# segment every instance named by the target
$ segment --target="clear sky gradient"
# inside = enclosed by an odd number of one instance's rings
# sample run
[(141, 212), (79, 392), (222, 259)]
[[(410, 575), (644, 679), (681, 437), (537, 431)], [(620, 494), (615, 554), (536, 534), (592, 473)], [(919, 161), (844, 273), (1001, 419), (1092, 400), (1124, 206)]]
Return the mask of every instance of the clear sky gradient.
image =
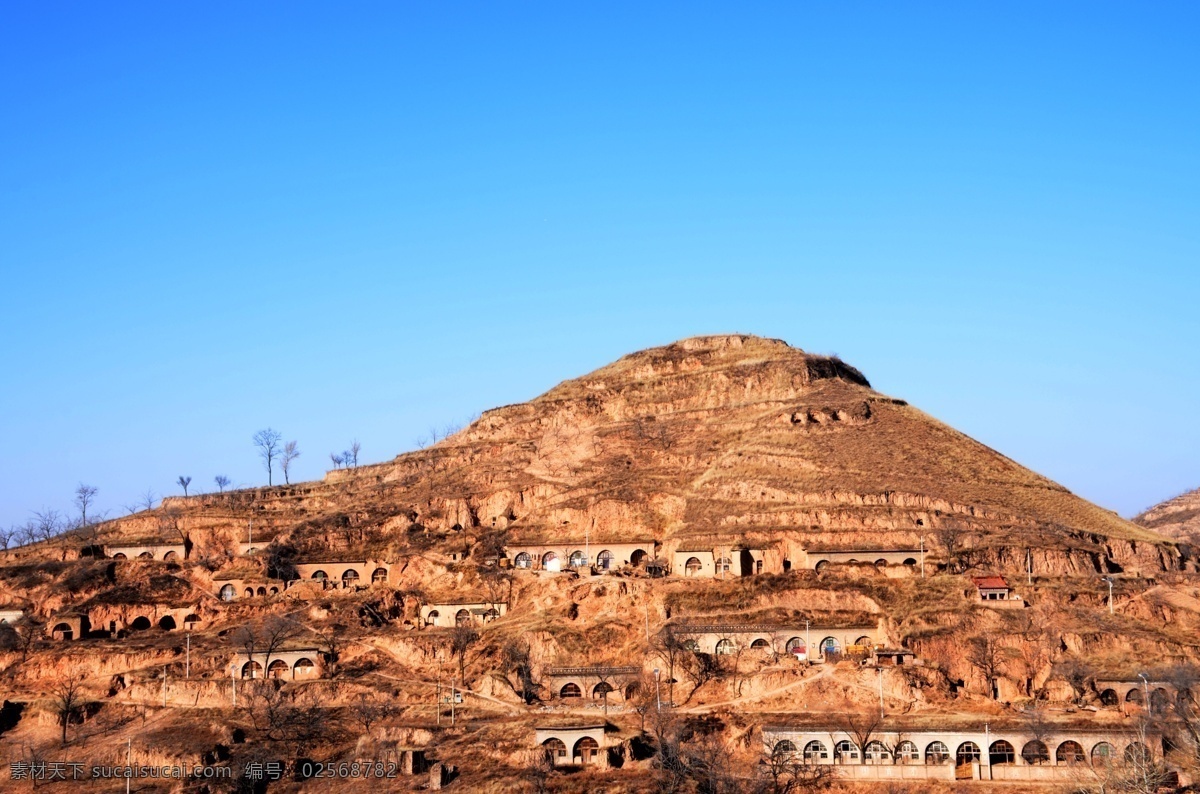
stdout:
[(0, 525), (20, 522), (41, 507), (66, 509), (78, 481), (98, 485), (100, 506), (117, 516), (147, 488), (166, 495), (182, 473), (206, 490), (221, 472), (244, 486), (266, 482), (249, 439), (267, 425), (300, 442), (299, 475), (317, 479), (355, 436), (370, 462), (411, 449), (418, 435), (490, 407), (524, 400), (634, 350), (702, 333), (751, 332), (846, 358), (874, 383), (1094, 501), (1127, 515), (1200, 483), (1200, 92), (1200, 5), (1185, 3), (704, 4), (530, 3), (206, 3), (82, 4), (9, 2), (0, 9)]

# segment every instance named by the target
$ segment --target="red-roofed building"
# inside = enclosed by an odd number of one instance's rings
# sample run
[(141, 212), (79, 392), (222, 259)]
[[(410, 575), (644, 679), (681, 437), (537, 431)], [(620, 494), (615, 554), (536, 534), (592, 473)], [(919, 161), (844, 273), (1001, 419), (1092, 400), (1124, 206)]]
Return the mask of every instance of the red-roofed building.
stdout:
[(1010, 599), (1010, 588), (1003, 576), (991, 575), (971, 578), (979, 593), (981, 600), (988, 601), (1005, 601)]

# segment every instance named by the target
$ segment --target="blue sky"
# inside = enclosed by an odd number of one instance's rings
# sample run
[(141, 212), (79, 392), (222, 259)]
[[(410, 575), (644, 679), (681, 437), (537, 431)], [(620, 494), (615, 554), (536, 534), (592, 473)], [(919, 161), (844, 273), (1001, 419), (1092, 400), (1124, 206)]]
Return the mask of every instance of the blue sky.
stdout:
[(1200, 319), (1200, 114), (1195, 4), (639, 4), (101, 4), (6, 3), (0, 19), (0, 524), (18, 523), (43, 506), (65, 509), (80, 480), (100, 487), (100, 505), (117, 515), (149, 487), (163, 495), (181, 473), (207, 489), (219, 472), (246, 486), (266, 481), (249, 439), (267, 425), (300, 442), (299, 475), (315, 479), (355, 436), (367, 461), (392, 458), (425, 432), (492, 406), (521, 401), (633, 350), (700, 333), (741, 331), (782, 338), (806, 350), (840, 353), (874, 383), (1097, 502), (1127, 514), (1200, 483)]

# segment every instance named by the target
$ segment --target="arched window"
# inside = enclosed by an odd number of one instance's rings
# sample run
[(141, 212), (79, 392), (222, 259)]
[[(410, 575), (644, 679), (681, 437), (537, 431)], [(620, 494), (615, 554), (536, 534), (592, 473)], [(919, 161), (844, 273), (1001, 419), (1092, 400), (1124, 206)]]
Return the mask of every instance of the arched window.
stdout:
[(530, 554), (526, 552), (520, 552), (515, 556), (514, 564), (516, 568), (525, 569), (531, 568), (532, 564), (532, 558)]
[(1133, 687), (1127, 694), (1125, 699), (1127, 703), (1139, 705), (1144, 705), (1145, 701), (1141, 688)]
[(185, 617), (183, 622), (186, 630), (194, 630), (194, 629), (200, 621), (200, 618), (194, 614), (190, 614)]
[(886, 568), (888, 564), (886, 559), (880, 559), (875, 560), (875, 567), (881, 569)]
[(917, 564), (917, 560), (914, 558), (907, 558), (903, 561), (903, 565), (907, 567), (915, 567)]
[(293, 665), (293, 678), (310, 677), (315, 673), (315, 665), (313, 661), (307, 658), (300, 658)]
[(735, 653), (736, 649), (735, 643), (731, 639), (723, 638), (717, 642), (715, 649), (715, 653), (719, 655), (729, 655)]
[(614, 567), (614, 556), (610, 550), (602, 550), (597, 556), (597, 565), (600, 570), (609, 570)]
[(829, 756), (828, 751), (825, 745), (819, 741), (814, 740), (807, 743), (804, 748), (803, 755), (804, 761), (810, 763), (828, 760)]
[(587, 558), (583, 551), (579, 550), (575, 550), (570, 554), (569, 561), (569, 565), (575, 568), (584, 567), (587, 563)]
[(72, 627), (68, 624), (64, 622), (56, 625), (52, 631), (52, 636), (58, 639), (69, 641), (73, 639), (74, 632)]
[(873, 641), (871, 637), (866, 636), (862, 636), (855, 640), (855, 644), (861, 647), (865, 647), (869, 648), (873, 646)]
[(374, 570), (371, 576), (371, 580), (373, 584), (382, 583), (386, 583), (388, 574), (387, 568), (379, 567)]
[(763, 650), (767, 650), (770, 648), (770, 644), (767, 640), (762, 638), (760, 638), (753, 640), (750, 647), (753, 649)]
[(979, 747), (974, 742), (968, 741), (959, 745), (956, 754), (956, 765), (960, 766), (971, 763), (980, 761), (981, 757), (981, 752)]
[(262, 665), (256, 661), (251, 660), (245, 663), (242, 668), (241, 675), (242, 678), (249, 678), (253, 679), (262, 677)]
[(1025, 744), (1020, 753), (1025, 764), (1030, 765), (1043, 765), (1049, 763), (1049, 756), (1048, 749), (1045, 743), (1039, 740), (1034, 740)]
[(993, 742), (989, 749), (989, 764), (996, 765), (1013, 764), (1015, 761), (1015, 751), (1012, 744), (1004, 740), (998, 740)]
[(543, 746), (551, 755), (555, 760), (566, 757), (567, 753), (566, 745), (559, 739), (552, 737), (543, 742)]
[(244, 596), (247, 597), (253, 597), (254, 593), (253, 588), (246, 588), (244, 592)]
[(934, 741), (928, 745), (925, 751), (925, 761), (927, 765), (939, 765), (948, 763), (950, 758), (949, 749), (945, 744), (939, 741)]
[(579, 739), (576, 743), (573, 750), (573, 758), (578, 759), (584, 765), (596, 764), (599, 753), (599, 745), (597, 741), (590, 737), (586, 736)]
[(916, 744), (911, 741), (904, 741), (897, 745), (895, 754), (897, 763), (902, 764), (915, 764), (920, 762), (920, 753)]
[(600, 682), (593, 688), (592, 695), (593, 699), (604, 699), (607, 695), (613, 691), (613, 687), (606, 682)]
[(257, 554), (259, 550), (255, 547), (251, 547), (246, 550), (246, 555), (251, 556)]
[(343, 573), (341, 578), (344, 586), (350, 586), (355, 584), (359, 581), (360, 577), (359, 573), (354, 569), (346, 569)]
[(580, 687), (576, 684), (572, 682), (565, 683), (560, 690), (560, 698), (580, 698), (582, 694)]
[(236, 590), (232, 584), (226, 584), (220, 589), (219, 596), (222, 601), (228, 602), (234, 600), (236, 597)]
[(624, 696), (626, 700), (631, 700), (639, 695), (641, 688), (639, 682), (634, 681), (626, 685), (624, 692)]
[(290, 669), (288, 663), (280, 659), (276, 659), (271, 662), (268, 667), (268, 677), (274, 679), (280, 679), (286, 676)]
[(110, 559), (117, 560), (126, 560), (128, 556), (123, 553), (117, 552), (112, 555)]
[(879, 740), (874, 740), (867, 743), (864, 749), (864, 761), (868, 764), (882, 764), (891, 762), (891, 755), (887, 748)]
[(822, 560), (817, 562), (815, 566), (815, 570), (817, 573), (821, 573), (828, 569), (830, 563), (826, 560)]
[(638, 549), (633, 552), (630, 558), (630, 564), (634, 567), (641, 567), (644, 562), (647, 555), (644, 550)]
[(804, 640), (798, 637), (793, 637), (788, 640), (785, 647), (787, 653), (798, 655), (806, 655), (806, 646)]
[(821, 642), (819, 647), (822, 654), (826, 657), (836, 657), (840, 655), (841, 651), (841, 646), (835, 638), (831, 637), (826, 637)]
[(151, 629), (151, 623), (148, 617), (142, 616), (138, 616), (133, 621), (130, 626), (131, 630), (141, 631)]
[(1060, 765), (1073, 765), (1081, 763), (1086, 760), (1082, 746), (1076, 741), (1069, 740), (1061, 743), (1056, 750), (1056, 762)]
[(698, 574), (702, 567), (702, 565), (699, 559), (695, 557), (690, 557), (685, 564), (685, 576), (694, 576)]
[(1146, 745), (1135, 741), (1128, 745), (1124, 752), (1124, 758), (1126, 763), (1134, 763), (1143, 764), (1148, 763), (1151, 759), (1151, 755), (1149, 750)]
[(456, 626), (462, 626), (469, 625), (471, 621), (471, 616), (470, 611), (464, 608), (457, 611), (455, 615), (455, 622)]
[(1117, 693), (1114, 689), (1107, 689), (1101, 692), (1100, 697), (1101, 706), (1114, 707), (1119, 706), (1120, 702), (1120, 699)]
[(277, 595), (279, 591), (278, 588), (274, 586), (270, 588), (269, 593), (272, 595)]
[(494, 608), (489, 608), (483, 612), (483, 620), (485, 623), (490, 622), (499, 618), (500, 614), (498, 610)]
[(175, 551), (169, 550), (164, 554), (163, 559), (165, 561), (172, 561), (176, 559), (177, 555)]
[(323, 581), (327, 579), (328, 577), (325, 571), (321, 570), (317, 570), (311, 575), (311, 579)]
[(1094, 766), (1106, 766), (1110, 765), (1115, 761), (1116, 753), (1114, 746), (1107, 742), (1099, 742), (1093, 748), (1091, 752), (1091, 761)]
[(789, 758), (796, 754), (796, 744), (786, 739), (781, 739), (775, 743), (775, 746), (771, 748), (771, 758)]
[(440, 615), (437, 610), (431, 610), (427, 613), (425, 621), (427, 626), (435, 626), (438, 619)]
[(716, 572), (722, 574), (729, 573), (732, 569), (732, 560), (727, 557), (720, 557), (716, 563)]
[(557, 571), (561, 570), (561, 562), (557, 555), (553, 552), (548, 552), (542, 556), (542, 569), (549, 571)]
[(834, 758), (835, 762), (846, 763), (857, 763), (859, 756), (859, 749), (851, 740), (841, 740), (835, 744), (834, 751)]
[(265, 587), (261, 586), (257, 588), (256, 595), (261, 597), (265, 597), (267, 593)]
[(137, 556), (137, 559), (144, 560), (153, 560), (153, 554), (149, 551), (144, 551)]
[(177, 626), (176, 622), (171, 615), (164, 615), (159, 621), (159, 628), (166, 631), (176, 630)]

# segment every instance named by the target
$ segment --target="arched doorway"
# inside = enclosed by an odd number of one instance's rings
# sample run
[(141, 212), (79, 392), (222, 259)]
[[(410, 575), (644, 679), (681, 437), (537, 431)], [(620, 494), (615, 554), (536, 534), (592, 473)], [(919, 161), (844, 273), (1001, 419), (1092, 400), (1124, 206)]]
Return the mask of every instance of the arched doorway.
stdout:
[(696, 576), (701, 571), (702, 565), (699, 559), (695, 557), (690, 557), (685, 563), (685, 576)]
[(601, 700), (606, 698), (607, 695), (614, 691), (614, 688), (606, 682), (601, 681), (593, 688), (592, 695), (593, 699)]
[(112, 555), (110, 559), (117, 560), (126, 560), (128, 556), (123, 553), (117, 552)]
[(465, 608), (457, 611), (455, 615), (455, 626), (465, 626), (471, 624), (471, 613)]
[(572, 682), (568, 682), (561, 687), (560, 692), (560, 698), (564, 699), (573, 698), (582, 698), (582, 692), (579, 686)]
[(150, 629), (152, 625), (148, 617), (143, 616), (139, 616), (134, 619), (130, 625), (131, 630), (142, 631)]
[(435, 626), (438, 619), (440, 615), (437, 610), (430, 610), (426, 616), (425, 622), (426, 626)]
[(1021, 752), (1022, 758), (1026, 765), (1044, 765), (1049, 763), (1049, 754), (1048, 749), (1045, 743), (1039, 740), (1034, 740), (1025, 744)]
[(190, 614), (185, 617), (183, 622), (185, 630), (191, 631), (196, 629), (200, 621), (199, 617), (194, 614)]
[(730, 655), (736, 653), (736, 648), (735, 644), (731, 639), (723, 638), (716, 643), (715, 650), (716, 655)]
[(164, 554), (163, 559), (165, 561), (172, 561), (176, 560), (177, 556), (176, 551), (170, 550)]
[(806, 763), (813, 763), (822, 762), (829, 759), (827, 747), (821, 741), (814, 740), (807, 743), (804, 748), (803, 754), (803, 758)]
[(867, 743), (864, 749), (864, 763), (876, 765), (880, 764), (891, 763), (891, 754), (881, 741), (874, 740)]
[(293, 666), (293, 678), (303, 678), (312, 677), (315, 673), (315, 663), (310, 659), (304, 657), (297, 660)]
[(565, 759), (567, 755), (567, 749), (565, 744), (557, 738), (552, 737), (543, 742), (543, 746), (550, 755), (555, 764), (562, 763), (561, 759)]
[(956, 766), (962, 766), (966, 764), (979, 762), (981, 759), (981, 752), (979, 747), (974, 742), (969, 741), (961, 743), (956, 752)]
[(265, 597), (267, 594), (266, 588), (263, 586), (257, 587), (256, 595), (260, 597)]
[(55, 639), (68, 641), (73, 640), (74, 636), (73, 628), (68, 623), (59, 623), (52, 629), (52, 635)]
[(576, 742), (573, 753), (573, 757), (580, 763), (584, 765), (591, 765), (597, 763), (599, 752), (599, 744), (595, 739), (586, 736), (581, 738)]
[(137, 559), (142, 560), (153, 560), (153, 555), (150, 551), (145, 551), (137, 555)]
[(795, 744), (789, 740), (778, 740), (771, 749), (771, 756), (777, 758), (789, 758), (793, 756), (798, 752)]
[(547, 571), (556, 572), (561, 570), (561, 559), (553, 552), (548, 552), (542, 556), (542, 569)]
[(569, 557), (569, 565), (573, 568), (580, 568), (587, 565), (587, 558), (583, 551), (577, 550), (571, 553)]
[(1107, 742), (1099, 742), (1093, 748), (1091, 752), (1091, 762), (1093, 766), (1107, 766), (1115, 762), (1116, 752), (1114, 746)]
[(821, 642), (819, 647), (822, 654), (826, 659), (837, 658), (841, 653), (841, 647), (839, 642), (833, 637), (826, 637)]
[(803, 639), (798, 637), (793, 637), (788, 640), (785, 647), (787, 653), (798, 656), (802, 655), (806, 655), (806, 645)]
[(262, 677), (262, 665), (256, 661), (251, 660), (244, 663), (241, 673), (241, 677), (244, 679), (248, 678), (253, 679)]
[(601, 570), (611, 570), (614, 566), (614, 556), (610, 550), (602, 550), (597, 556), (597, 567)]
[(640, 549), (633, 552), (630, 558), (630, 564), (634, 567), (641, 567), (646, 559), (646, 552)]
[(766, 651), (770, 649), (770, 643), (765, 639), (760, 638), (753, 640), (750, 647), (755, 650)]
[(851, 740), (841, 740), (834, 745), (834, 757), (835, 763), (857, 763), (859, 756), (859, 749)]
[(327, 573), (322, 570), (316, 570), (311, 576), (311, 580), (325, 581), (328, 577)]
[(236, 598), (236, 590), (232, 584), (226, 584), (220, 589), (219, 596), (222, 601), (229, 602)]
[(288, 663), (280, 659), (276, 659), (271, 662), (268, 667), (268, 677), (272, 679), (282, 679), (289, 673), (290, 669)]
[(902, 741), (897, 745), (895, 755), (897, 764), (917, 764), (920, 760), (920, 753), (915, 743), (911, 741)]
[(1146, 705), (1141, 688), (1134, 687), (1128, 691), (1125, 699), (1127, 703), (1142, 706)]
[(1114, 689), (1107, 689), (1101, 692), (1100, 697), (1101, 705), (1108, 707), (1115, 707), (1120, 705), (1120, 699), (1117, 693)]
[(176, 622), (171, 615), (164, 615), (159, 621), (159, 628), (166, 631), (176, 630), (177, 626)]
[(1078, 742), (1071, 740), (1062, 742), (1057, 748), (1056, 753), (1056, 763), (1060, 765), (1073, 765), (1081, 763), (1087, 760), (1082, 747)]
[(530, 554), (526, 552), (521, 552), (515, 557), (514, 566), (521, 569), (529, 569), (532, 565), (532, 558)]
[(373, 571), (371, 578), (372, 584), (384, 583), (386, 582), (388, 573), (386, 568), (380, 567)]
[(348, 569), (343, 572), (341, 579), (344, 587), (349, 587), (357, 584), (360, 579), (359, 573), (353, 569)]
[(925, 751), (925, 761), (927, 765), (940, 765), (948, 763), (950, 759), (949, 749), (945, 744), (939, 741), (934, 741), (928, 745)]

